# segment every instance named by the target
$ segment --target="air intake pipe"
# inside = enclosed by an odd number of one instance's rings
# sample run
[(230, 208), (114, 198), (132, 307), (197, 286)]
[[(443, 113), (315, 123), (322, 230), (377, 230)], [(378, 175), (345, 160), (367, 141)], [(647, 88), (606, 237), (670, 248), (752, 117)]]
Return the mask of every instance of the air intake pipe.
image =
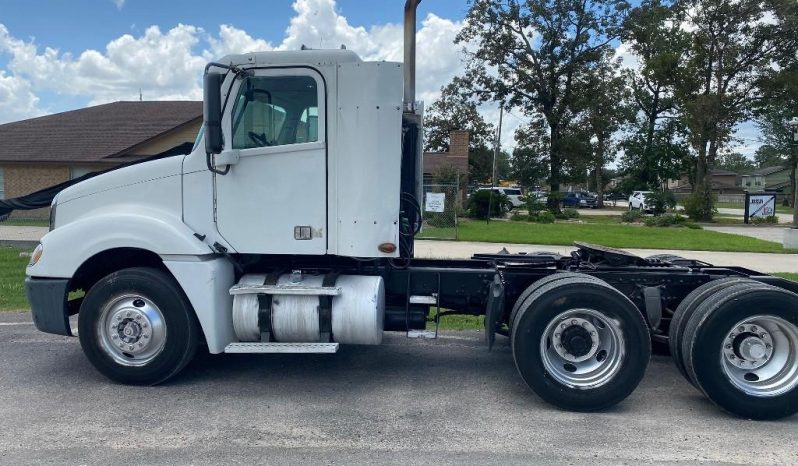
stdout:
[(404, 11), (404, 111), (412, 113), (415, 109), (416, 47), (416, 9), (421, 0), (406, 0)]

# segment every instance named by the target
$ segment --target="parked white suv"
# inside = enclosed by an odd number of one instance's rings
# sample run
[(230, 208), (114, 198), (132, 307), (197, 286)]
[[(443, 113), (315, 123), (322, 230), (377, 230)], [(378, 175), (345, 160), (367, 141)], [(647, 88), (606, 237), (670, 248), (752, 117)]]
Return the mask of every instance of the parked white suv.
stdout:
[[(493, 189), (494, 193), (504, 194), (508, 199), (513, 208), (517, 208), (524, 205), (524, 201), (521, 199), (523, 196), (521, 189), (517, 188), (494, 187)], [(487, 190), (492, 188), (480, 188)]]
[(651, 191), (635, 191), (630, 195), (628, 203), (629, 205), (629, 210), (633, 210), (638, 209), (644, 211), (650, 210), (650, 207), (646, 203), (646, 195), (651, 194)]

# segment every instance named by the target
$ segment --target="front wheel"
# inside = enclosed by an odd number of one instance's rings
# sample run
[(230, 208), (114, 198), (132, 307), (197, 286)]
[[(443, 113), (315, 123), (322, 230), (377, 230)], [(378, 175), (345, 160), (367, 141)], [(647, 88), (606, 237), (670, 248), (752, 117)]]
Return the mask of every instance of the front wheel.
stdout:
[(130, 268), (115, 272), (99, 280), (86, 295), (79, 312), (79, 338), (84, 353), (97, 370), (112, 380), (126, 384), (151, 385), (159, 383), (171, 377), (181, 370), (193, 357), (199, 341), (199, 328), (191, 306), (181, 289), (172, 277), (160, 270), (151, 268)]

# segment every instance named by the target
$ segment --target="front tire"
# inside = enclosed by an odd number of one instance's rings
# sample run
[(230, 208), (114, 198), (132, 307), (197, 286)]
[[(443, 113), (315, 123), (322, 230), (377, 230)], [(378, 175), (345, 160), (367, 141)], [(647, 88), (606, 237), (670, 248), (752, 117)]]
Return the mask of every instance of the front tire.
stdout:
[(99, 372), (118, 383), (139, 385), (153, 385), (162, 382), (178, 373), (194, 356), (199, 340), (200, 331), (192, 308), (182, 290), (173, 278), (161, 270), (141, 267), (125, 269), (112, 273), (98, 281), (87, 293), (80, 308), (78, 325), (80, 343), (86, 356)]

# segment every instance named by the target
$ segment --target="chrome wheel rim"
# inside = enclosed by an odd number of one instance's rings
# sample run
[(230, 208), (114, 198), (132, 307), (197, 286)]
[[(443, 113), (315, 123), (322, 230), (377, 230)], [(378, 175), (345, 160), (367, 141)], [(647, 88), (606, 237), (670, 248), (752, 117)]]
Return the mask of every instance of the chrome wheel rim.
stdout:
[(563, 385), (579, 389), (592, 389), (608, 383), (619, 371), (622, 366), (626, 353), (625, 342), (620, 321), (592, 309), (572, 309), (561, 313), (551, 320), (542, 335), (540, 349), (543, 365), (548, 374)]
[(734, 325), (724, 338), (721, 349), (721, 364), (726, 377), (735, 387), (748, 395), (758, 397), (774, 397), (793, 390), (798, 384), (798, 327), (782, 318), (771, 315), (758, 315), (743, 320)]
[(102, 351), (120, 365), (134, 367), (146, 365), (161, 353), (165, 345), (166, 339), (166, 326), (162, 312), (152, 301), (145, 297), (138, 295), (123, 295), (111, 299), (103, 308), (96, 327), (99, 344)]

